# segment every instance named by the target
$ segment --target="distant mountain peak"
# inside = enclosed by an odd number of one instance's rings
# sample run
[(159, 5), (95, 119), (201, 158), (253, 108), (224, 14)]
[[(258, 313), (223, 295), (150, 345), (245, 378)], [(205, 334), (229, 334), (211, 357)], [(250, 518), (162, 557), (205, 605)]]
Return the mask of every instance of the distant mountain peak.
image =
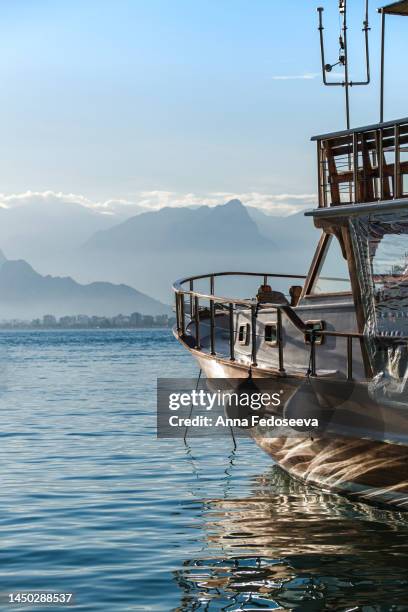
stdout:
[(89, 252), (94, 250), (105, 251), (116, 256), (120, 252), (130, 256), (142, 253), (163, 252), (197, 251), (211, 253), (220, 253), (230, 252), (239, 245), (240, 251), (252, 252), (272, 247), (272, 243), (261, 235), (255, 222), (251, 218), (245, 205), (238, 199), (233, 199), (225, 204), (211, 207), (205, 205), (194, 209), (184, 208), (164, 208), (158, 211), (141, 214), (131, 218), (107, 230), (98, 232), (91, 237), (84, 246)]
[(226, 207), (245, 208), (244, 204), (237, 198), (235, 198), (230, 200), (223, 205)]

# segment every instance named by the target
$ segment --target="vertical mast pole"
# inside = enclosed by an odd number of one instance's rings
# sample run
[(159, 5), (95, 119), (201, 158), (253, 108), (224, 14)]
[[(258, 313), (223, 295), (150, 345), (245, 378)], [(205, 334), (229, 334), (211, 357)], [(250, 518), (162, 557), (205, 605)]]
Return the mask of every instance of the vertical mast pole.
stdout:
[(385, 13), (382, 9), (381, 14), (381, 63), (380, 86), (380, 123), (384, 122), (384, 92), (385, 70)]
[(341, 0), (340, 7), (343, 11), (343, 28), (344, 54), (344, 60), (345, 80), (344, 84), (345, 88), (346, 115), (346, 121), (347, 129), (350, 129), (350, 112), (349, 89), (350, 85), (349, 78), (348, 59), (347, 36), (347, 0)]

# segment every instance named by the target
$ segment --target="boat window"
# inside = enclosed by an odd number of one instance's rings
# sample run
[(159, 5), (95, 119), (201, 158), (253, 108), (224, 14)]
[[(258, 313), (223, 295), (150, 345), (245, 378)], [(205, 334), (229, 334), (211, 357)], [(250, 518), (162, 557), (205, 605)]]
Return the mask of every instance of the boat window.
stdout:
[(311, 331), (315, 331), (315, 344), (321, 345), (323, 342), (323, 336), (317, 332), (324, 330), (324, 321), (320, 320), (314, 320), (312, 321), (306, 321), (305, 323), (307, 328), (310, 329), (310, 332), (305, 331), (305, 340), (306, 344), (311, 344), (312, 336)]
[(264, 338), (266, 343), (272, 346), (276, 346), (278, 342), (277, 328), (277, 324), (275, 323), (267, 323), (266, 325), (265, 323), (264, 334)]
[(239, 325), (238, 339), (239, 343), (243, 345), (247, 345), (249, 344), (250, 334), (250, 326), (249, 324)]
[(357, 261), (357, 266), (367, 320), (366, 325), (372, 335), (378, 334), (395, 337), (408, 335), (408, 216), (405, 211), (373, 215), (369, 217), (363, 217), (352, 221), (352, 238), (358, 254)]
[(376, 302), (378, 303), (382, 300), (390, 302), (394, 297), (394, 304), (396, 312), (401, 302), (396, 301), (400, 298), (407, 296), (408, 280), (408, 234), (387, 234), (382, 237), (381, 241), (377, 241), (376, 248), (372, 248), (371, 266), (373, 273), (373, 279), (375, 291)]
[(408, 376), (408, 352), (407, 347), (408, 327), (408, 212), (403, 209), (391, 209), (359, 216), (349, 219), (352, 241), (355, 254), (356, 266), (365, 318), (364, 333), (367, 352), (374, 375), (369, 387), (370, 396), (385, 404), (389, 402), (406, 407), (406, 392)]
[(312, 294), (338, 293), (341, 292), (351, 292), (351, 286), (347, 262), (343, 256), (339, 242), (334, 236), (329, 236), (316, 278), (310, 292)]

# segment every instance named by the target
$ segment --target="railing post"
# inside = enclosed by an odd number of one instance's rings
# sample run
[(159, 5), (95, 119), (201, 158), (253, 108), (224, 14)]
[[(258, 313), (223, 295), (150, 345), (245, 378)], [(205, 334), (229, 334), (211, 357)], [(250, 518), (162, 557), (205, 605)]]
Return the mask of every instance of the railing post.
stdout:
[(183, 293), (181, 293), (179, 297), (180, 309), (180, 330), (181, 336), (185, 336), (185, 297)]
[(282, 322), (282, 313), (279, 307), (277, 310), (277, 334), (278, 346), (279, 368), (279, 373), (285, 373), (284, 362), (283, 345)]
[(384, 164), (383, 141), (383, 129), (381, 128), (376, 131), (377, 149), (377, 161), (379, 178), (380, 184), (380, 188), (379, 193), (381, 202), (384, 198)]
[(194, 310), (193, 297), (192, 293), (194, 289), (194, 281), (192, 280), (190, 280), (190, 303), (190, 320), (192, 321), (194, 317)]
[(200, 325), (199, 304), (199, 298), (195, 295), (194, 302), (194, 307), (195, 329), (195, 333), (196, 343), (195, 347), (197, 350), (201, 350), (200, 335)]
[(268, 276), (266, 275), (264, 275), (263, 280), (263, 284), (266, 285), (268, 284)]
[(400, 162), (400, 130), (399, 125), (395, 125), (394, 130), (394, 144), (395, 148), (394, 165), (394, 194), (393, 192), (394, 199), (401, 198), (401, 185)]
[(177, 332), (179, 336), (181, 331), (180, 324), (180, 317), (179, 298), (179, 294), (177, 291), (175, 294), (175, 304), (176, 318), (176, 322)]
[[(210, 301), (210, 337), (211, 355), (216, 355), (215, 348), (215, 304), (212, 298)], [(210, 276), (210, 292), (211, 296), (214, 296), (214, 276)]]
[(327, 185), (326, 166), (326, 162), (324, 152), (324, 148), (321, 141), (319, 140), (317, 141), (318, 149), (318, 153), (317, 153), (319, 168), (319, 174), (318, 172), (319, 180), (319, 197), (320, 201), (319, 206), (326, 208), (328, 204), (327, 201)]
[(358, 152), (358, 133), (354, 132), (353, 135), (353, 171), (354, 193), (354, 203), (359, 202), (359, 175)]
[(352, 337), (348, 335), (347, 340), (347, 380), (351, 381), (353, 378), (353, 369), (352, 358), (353, 360), (352, 351)]
[(229, 303), (229, 332), (230, 354), (230, 359), (231, 361), (235, 361), (235, 354), (234, 333), (234, 307), (233, 303)]
[(251, 329), (252, 335), (251, 333), (252, 339), (252, 364), (253, 366), (257, 366), (256, 355), (257, 357), (257, 349), (256, 342), (257, 338), (256, 331), (256, 325), (257, 317), (256, 310), (257, 306), (252, 304), (251, 309)]
[(322, 179), (321, 164), (320, 145), (320, 141), (317, 141), (317, 167), (318, 189), (318, 204), (319, 208), (323, 208), (322, 187)]

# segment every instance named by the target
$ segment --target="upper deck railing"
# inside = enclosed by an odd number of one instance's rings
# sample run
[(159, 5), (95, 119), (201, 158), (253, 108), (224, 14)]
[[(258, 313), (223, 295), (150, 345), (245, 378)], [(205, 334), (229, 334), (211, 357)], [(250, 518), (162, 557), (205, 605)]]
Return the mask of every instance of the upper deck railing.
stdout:
[(312, 138), (317, 142), (318, 160), (319, 208), (359, 203), (368, 203), (408, 198), (408, 118), (319, 136)]

